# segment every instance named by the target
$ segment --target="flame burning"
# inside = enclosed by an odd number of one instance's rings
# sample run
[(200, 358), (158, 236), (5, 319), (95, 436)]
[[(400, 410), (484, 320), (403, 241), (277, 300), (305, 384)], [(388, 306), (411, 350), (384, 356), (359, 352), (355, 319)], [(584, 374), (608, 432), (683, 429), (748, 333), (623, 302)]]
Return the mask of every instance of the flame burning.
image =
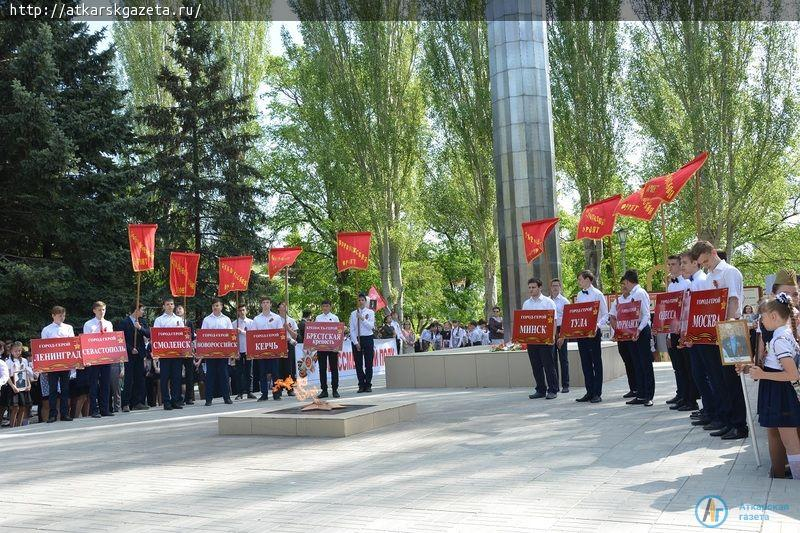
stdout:
[(288, 376), (284, 379), (277, 379), (274, 383), (272, 390), (273, 393), (277, 393), (284, 389), (288, 390), (292, 390), (295, 384), (295, 383), (291, 376)]
[(319, 390), (314, 387), (308, 387), (308, 377), (299, 377), (297, 382), (295, 383), (294, 388), (295, 396), (298, 401), (303, 401), (316, 398)]

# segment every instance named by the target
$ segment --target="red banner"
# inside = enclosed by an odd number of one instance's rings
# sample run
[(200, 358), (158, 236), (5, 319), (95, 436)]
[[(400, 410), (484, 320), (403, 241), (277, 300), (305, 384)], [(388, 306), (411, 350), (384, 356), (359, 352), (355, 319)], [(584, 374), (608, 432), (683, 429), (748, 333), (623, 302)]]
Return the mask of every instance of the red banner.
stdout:
[(300, 254), (302, 252), (302, 248), (298, 247), (293, 247), (289, 248), (274, 248), (270, 249), (268, 259), (268, 274), (270, 279), (272, 279), (276, 273), (283, 269), (292, 265)]
[(513, 341), (518, 343), (527, 344), (550, 345), (554, 344), (555, 340), (555, 310), (515, 310), (513, 324)]
[(253, 260), (253, 256), (238, 256), (236, 257), (223, 257), (219, 258), (219, 280), (218, 295), (222, 296), (232, 291), (247, 291)]
[(559, 221), (559, 218), (551, 218), (534, 221), (531, 221), (522, 223), (523, 238), (526, 260), (529, 263), (544, 252), (544, 240)]
[(677, 291), (668, 293), (661, 293), (656, 297), (655, 309), (652, 328), (652, 333), (679, 333), (680, 329), (680, 322), (684, 298), (684, 291)]
[(194, 297), (196, 293), (196, 284), (200, 255), (195, 253), (185, 252), (171, 252), (170, 257), (170, 289), (173, 297)]
[(40, 339), (31, 339), (31, 350), (33, 357), (33, 368), (34, 372), (52, 372), (83, 368), (80, 341), (78, 337), (58, 337), (60, 338)]
[(666, 202), (671, 202), (686, 184), (703, 165), (708, 157), (708, 153), (704, 151), (691, 161), (673, 173), (653, 178), (646, 183), (643, 188), (643, 198), (648, 199), (657, 198)]
[(84, 367), (96, 365), (118, 363), (123, 363), (128, 361), (124, 333), (120, 331), (85, 334), (79, 336), (80, 340), (81, 354)]
[(621, 200), (616, 208), (616, 213), (623, 216), (634, 218), (646, 221), (651, 221), (654, 217), (661, 202), (660, 198), (651, 198), (645, 199), (643, 196), (643, 189), (639, 189), (629, 196)]
[(183, 358), (192, 357), (191, 330), (187, 327), (154, 327), (150, 329), (151, 335), (152, 358)]
[(388, 306), (378, 289), (373, 285), (369, 289), (367, 297), (369, 301), (369, 307), (374, 311), (378, 311)]
[(690, 292), (687, 330), (683, 340), (695, 344), (717, 344), (717, 322), (725, 320), (728, 297), (728, 288), (714, 289)]
[(128, 228), (129, 236), (129, 242), (133, 271), (138, 272), (150, 270), (154, 269), (155, 234), (158, 226), (155, 224), (129, 224)]
[(622, 195), (617, 195), (586, 206), (581, 216), (578, 226), (576, 239), (586, 238), (595, 240), (599, 240), (612, 234), (614, 225), (616, 218), (616, 209)]
[(633, 340), (637, 332), (640, 320), (641, 301), (631, 300), (633, 301), (623, 303), (618, 301), (616, 304), (616, 326), (614, 329), (614, 336), (617, 341), (626, 341)]
[(371, 237), (371, 232), (340, 232), (337, 236), (337, 262), (338, 272), (350, 269), (363, 270), (367, 269), (369, 256)]
[(284, 358), (288, 357), (288, 348), (285, 328), (279, 329), (253, 330), (246, 331), (247, 359), (267, 359)]
[(307, 322), (305, 328), (303, 346), (304, 350), (333, 351), (337, 352), (342, 350), (344, 329), (345, 327), (344, 323), (338, 322)]
[(225, 358), (238, 357), (239, 353), (238, 338), (238, 330), (234, 329), (198, 329), (196, 332), (195, 344), (196, 354), (198, 358)]
[(560, 332), (560, 337), (568, 339), (587, 338), (592, 338), (596, 336), (600, 304), (599, 300), (591, 302), (565, 304), (562, 319), (562, 324)]

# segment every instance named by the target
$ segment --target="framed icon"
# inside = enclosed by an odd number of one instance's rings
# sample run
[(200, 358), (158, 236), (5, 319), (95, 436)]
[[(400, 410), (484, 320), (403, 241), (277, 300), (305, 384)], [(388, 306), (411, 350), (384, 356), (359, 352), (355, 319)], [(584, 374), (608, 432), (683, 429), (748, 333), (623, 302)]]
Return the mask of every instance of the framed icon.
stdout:
[(717, 343), (719, 347), (721, 359), (723, 365), (732, 365), (740, 363), (752, 363), (752, 349), (749, 338), (749, 328), (747, 320), (733, 320), (731, 321), (721, 321), (717, 323)]

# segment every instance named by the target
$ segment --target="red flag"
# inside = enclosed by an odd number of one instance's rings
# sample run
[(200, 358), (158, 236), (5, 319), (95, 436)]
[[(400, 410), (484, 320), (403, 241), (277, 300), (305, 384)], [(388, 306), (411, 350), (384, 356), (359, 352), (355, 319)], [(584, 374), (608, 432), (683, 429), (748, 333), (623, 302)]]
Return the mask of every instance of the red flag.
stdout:
[(179, 296), (194, 297), (196, 294), (196, 284), (200, 255), (195, 253), (185, 252), (171, 252), (170, 257), (170, 289), (173, 297), (181, 297)]
[(614, 196), (586, 206), (581, 216), (578, 226), (576, 239), (586, 238), (596, 240), (600, 240), (604, 237), (612, 234), (616, 216), (615, 210), (621, 199), (621, 195)]
[(647, 199), (658, 198), (666, 202), (671, 202), (686, 184), (703, 165), (708, 157), (708, 152), (705, 151), (673, 173), (653, 178), (646, 183), (643, 188), (643, 198)]
[(298, 247), (292, 247), (290, 248), (273, 248), (269, 250), (268, 265), (268, 269), (269, 279), (273, 278), (275, 274), (284, 268), (291, 266), (296, 260), (299, 255), (302, 251), (302, 248)]
[(547, 236), (554, 227), (559, 222), (560, 218), (551, 218), (532, 221), (522, 223), (522, 227), (524, 244), (526, 259), (528, 264), (544, 252), (544, 242)]
[(156, 234), (157, 224), (128, 224), (129, 240), (133, 271), (138, 272), (150, 270), (154, 269), (155, 232)]
[(337, 262), (338, 272), (350, 269), (367, 270), (368, 264), (371, 236), (371, 232), (340, 232), (337, 236)]
[(621, 200), (617, 206), (616, 213), (620, 215), (647, 221), (651, 221), (655, 215), (661, 202), (661, 198), (643, 198), (643, 189), (639, 189), (629, 196)]
[(372, 285), (368, 293), (368, 299), (370, 300), (369, 307), (374, 311), (378, 311), (387, 306), (387, 304), (385, 300), (375, 286), (376, 285)]
[(231, 257), (219, 258), (219, 282), (218, 295), (222, 296), (232, 291), (243, 291), (247, 290), (253, 260), (253, 256), (239, 256), (237, 257)]

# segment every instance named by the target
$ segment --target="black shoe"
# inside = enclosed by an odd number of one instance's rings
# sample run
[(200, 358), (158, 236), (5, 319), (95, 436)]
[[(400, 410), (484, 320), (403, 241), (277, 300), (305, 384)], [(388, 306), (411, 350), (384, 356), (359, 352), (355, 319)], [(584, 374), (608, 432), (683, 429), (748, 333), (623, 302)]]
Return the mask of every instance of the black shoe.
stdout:
[(600, 396), (598, 395), (599, 396), (595, 396), (590, 399), (590, 403), (600, 403), (602, 400)]
[(112, 417), (114, 416), (113, 412), (108, 412), (106, 413), (101, 413), (101, 416), (104, 417)]
[(224, 403), (229, 405), (234, 403), (233, 402), (230, 398), (225, 398), (224, 401)]
[(726, 425), (721, 422), (713, 422), (703, 426), (703, 429), (707, 431), (715, 431), (727, 427)]
[(710, 424), (712, 421), (710, 419), (704, 418), (698, 418), (700, 419), (693, 420), (691, 423), (692, 426), (704, 426)]
[(357, 393), (361, 393), (365, 392), (365, 388), (361, 386), (359, 386), (357, 392)]
[(183, 408), (182, 404), (178, 402), (175, 402), (171, 404), (174, 409), (181, 409)]
[(700, 411), (695, 411), (690, 414), (690, 418), (697, 420), (695, 419), (705, 418), (704, 413), (703, 413)]
[(531, 394), (529, 395), (529, 399), (536, 399), (543, 398), (547, 395), (544, 393), (537, 392), (533, 394)]
[(290, 388), (287, 392), (287, 396), (295, 396), (295, 392), (291, 389)]
[(149, 410), (150, 406), (149, 406), (145, 404), (138, 404), (131, 409), (136, 410)]
[(683, 412), (693, 411), (697, 409), (697, 404), (683, 404), (676, 410)]
[(635, 398), (637, 393), (634, 391), (630, 391), (621, 397), (625, 398)]
[(651, 400), (647, 400), (642, 403), (642, 405), (648, 407), (653, 406), (653, 402)]
[(561, 393), (569, 393), (570, 391), (569, 387), (567, 386), (563, 386), (561, 390)]
[(247, 393), (246, 398), (249, 399), (255, 399), (257, 398), (254, 394), (250, 393)]
[(720, 437), (728, 433), (733, 428), (726, 426), (725, 426), (720, 429), (709, 433), (710, 436), (715, 437)]
[(47, 423), (52, 423), (56, 422), (56, 417), (50, 417), (47, 419)]
[[(185, 404), (183, 400), (184, 399), (181, 399), (177, 401), (179, 402), (173, 403), (173, 406), (180, 405), (178, 406), (183, 407)], [(178, 408), (177, 406), (176, 408)]]
[(169, 410), (173, 410), (173, 405), (170, 403), (166, 403), (163, 405), (163, 409), (168, 411)]
[(73, 417), (67, 416), (60, 419), (63, 421), (70, 422), (68, 421), (73, 421)]
[(194, 400), (185, 400), (185, 405), (194, 405)]
[(671, 410), (677, 410), (684, 404), (680, 403), (675, 403), (669, 406), (670, 411)]
[(577, 402), (589, 402), (592, 398), (589, 394), (585, 394), (585, 395), (575, 400)]
[(557, 396), (557, 394), (553, 392), (548, 392), (545, 398), (549, 400), (550, 399), (555, 399)]
[(747, 438), (748, 436), (748, 431), (745, 429), (741, 429), (733, 428), (726, 434), (721, 436), (722, 440), (733, 440)]
[(282, 400), (281, 393), (282, 392), (277, 392), (279, 393), (273, 393), (273, 400), (278, 401), (278, 400)]
[(89, 415), (93, 418), (102, 418), (101, 414), (98, 412), (96, 412)]
[(205, 406), (210, 406), (212, 405), (212, 401), (210, 400), (208, 400), (205, 402)]
[(371, 393), (372, 391), (372, 390), (371, 386), (369, 386), (364, 389), (365, 394), (366, 393)]
[(628, 405), (637, 405), (644, 404), (645, 402), (645, 400), (635, 398), (625, 402)]
[(340, 395), (336, 389), (334, 389), (332, 395), (335, 398), (340, 398)]
[(666, 401), (666, 404), (671, 404), (680, 403), (680, 402), (682, 399), (678, 396), (677, 395), (672, 398)]
[(268, 400), (268, 395), (266, 395), (262, 394), (257, 400), (257, 402), (260, 402)]
[(236, 395), (234, 399), (237, 400), (242, 400), (243, 398), (244, 397), (240, 394)]
[(324, 390), (318, 394), (317, 398), (319, 399), (326, 398), (328, 397), (328, 393), (327, 390)]

